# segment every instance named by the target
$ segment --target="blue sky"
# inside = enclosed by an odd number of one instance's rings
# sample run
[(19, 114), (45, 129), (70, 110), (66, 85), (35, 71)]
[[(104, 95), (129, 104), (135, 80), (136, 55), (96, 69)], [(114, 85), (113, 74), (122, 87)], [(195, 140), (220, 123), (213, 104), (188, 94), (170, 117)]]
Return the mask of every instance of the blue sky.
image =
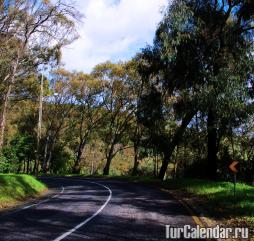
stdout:
[(83, 22), (79, 27), (78, 31), (80, 35), (80, 38), (70, 45), (63, 49), (63, 62), (68, 70), (75, 70), (79, 71), (90, 72), (95, 65), (108, 60), (114, 61), (130, 59), (136, 53), (147, 44), (151, 44), (153, 39), (157, 24), (158, 24), (162, 17), (161, 11), (168, 4), (168, 0), (77, 0), (77, 7), (85, 16)]

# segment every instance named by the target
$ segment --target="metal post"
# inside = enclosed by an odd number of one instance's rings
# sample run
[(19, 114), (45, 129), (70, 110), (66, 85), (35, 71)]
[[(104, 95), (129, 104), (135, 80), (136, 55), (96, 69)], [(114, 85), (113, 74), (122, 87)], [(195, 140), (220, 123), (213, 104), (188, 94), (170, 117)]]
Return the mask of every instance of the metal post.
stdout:
[(235, 210), (236, 202), (236, 173), (234, 173), (234, 208)]

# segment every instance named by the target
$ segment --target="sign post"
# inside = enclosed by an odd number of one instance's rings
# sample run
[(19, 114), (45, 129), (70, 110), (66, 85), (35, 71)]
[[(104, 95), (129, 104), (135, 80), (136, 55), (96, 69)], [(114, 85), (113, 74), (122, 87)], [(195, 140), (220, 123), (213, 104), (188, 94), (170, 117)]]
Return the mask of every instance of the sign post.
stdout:
[(229, 165), (229, 169), (234, 173), (234, 206), (236, 203), (236, 175), (238, 171), (236, 167), (236, 165), (240, 162), (236, 161), (234, 161)]
[(236, 173), (234, 173), (234, 199), (236, 202)]

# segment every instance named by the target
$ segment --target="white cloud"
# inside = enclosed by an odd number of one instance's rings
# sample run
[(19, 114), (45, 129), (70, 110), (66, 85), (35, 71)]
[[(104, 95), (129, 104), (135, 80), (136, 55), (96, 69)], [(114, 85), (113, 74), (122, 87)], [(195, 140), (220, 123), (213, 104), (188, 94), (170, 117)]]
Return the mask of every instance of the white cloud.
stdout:
[(63, 61), (66, 65), (66, 68), (70, 70), (82, 70), (88, 72), (97, 64), (107, 60), (124, 60), (129, 58), (134, 55), (140, 48), (144, 47), (147, 43), (151, 43), (153, 39), (156, 27), (162, 17), (160, 13), (161, 8), (167, 5), (168, 0), (78, 0), (78, 8), (85, 16), (84, 22), (80, 27), (79, 32), (81, 37), (72, 44), (63, 50)]

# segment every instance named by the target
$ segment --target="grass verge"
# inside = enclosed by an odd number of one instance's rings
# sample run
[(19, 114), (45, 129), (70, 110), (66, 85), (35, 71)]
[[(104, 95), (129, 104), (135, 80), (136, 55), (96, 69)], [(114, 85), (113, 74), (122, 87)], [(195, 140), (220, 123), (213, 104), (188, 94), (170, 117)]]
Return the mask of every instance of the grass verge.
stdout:
[(205, 206), (214, 216), (223, 218), (238, 223), (238, 222), (242, 223), (245, 222), (254, 228), (254, 187), (241, 183), (237, 183), (236, 188), (236, 198), (234, 198), (233, 183), (227, 182), (215, 182), (207, 180), (193, 179), (183, 179), (176, 182), (172, 181), (167, 181), (163, 184), (166, 188), (171, 189), (179, 189), (187, 192), (196, 196), (200, 198), (201, 202), (205, 204)]
[(47, 190), (47, 187), (42, 183), (32, 176), (23, 174), (18, 175), (16, 174), (0, 174), (0, 208), (4, 208), (13, 206), (17, 204), (30, 198), (36, 197), (37, 196), (41, 194)]
[(124, 177), (110, 176), (108, 178), (125, 180), (138, 182), (152, 184), (162, 187), (169, 190), (176, 190), (184, 195), (189, 195), (189, 198), (193, 198), (194, 202), (198, 201), (198, 203), (204, 207), (207, 211), (211, 218), (221, 221), (227, 225), (234, 226), (250, 226), (252, 234), (254, 231), (254, 187), (252, 186), (240, 183), (237, 183), (236, 188), (236, 197), (234, 200), (233, 183), (229, 182), (217, 182), (208, 180), (194, 179), (187, 179), (167, 180), (163, 182), (158, 180), (151, 177), (134, 177), (126, 176)]

